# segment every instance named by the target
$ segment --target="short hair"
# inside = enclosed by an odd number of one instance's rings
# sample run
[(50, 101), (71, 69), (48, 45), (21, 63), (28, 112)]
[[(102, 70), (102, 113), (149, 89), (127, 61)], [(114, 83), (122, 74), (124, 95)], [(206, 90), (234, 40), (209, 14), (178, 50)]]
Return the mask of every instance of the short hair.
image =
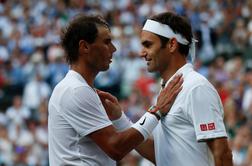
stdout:
[[(183, 37), (188, 40), (189, 43), (186, 45), (179, 43), (179, 52), (184, 55), (187, 56), (189, 52), (190, 46), (191, 42), (192, 44), (192, 39), (193, 35), (192, 34), (192, 30), (191, 26), (189, 22), (186, 18), (170, 12), (165, 12), (157, 15), (152, 16), (150, 19), (158, 22), (164, 24), (169, 25), (169, 26), (174, 32), (179, 34)], [(158, 35), (161, 41), (161, 47), (163, 48), (169, 40), (168, 38)]]
[(71, 64), (77, 61), (78, 60), (79, 52), (79, 42), (80, 40), (84, 40), (89, 43), (93, 43), (95, 40), (98, 34), (98, 26), (104, 26), (108, 28), (109, 30), (109, 26), (108, 24), (103, 17), (102, 17), (98, 15), (89, 16), (82, 14), (78, 14), (80, 15), (75, 16), (65, 29), (63, 29), (61, 36), (61, 44), (64, 49), (66, 53), (66, 59), (69, 64)]

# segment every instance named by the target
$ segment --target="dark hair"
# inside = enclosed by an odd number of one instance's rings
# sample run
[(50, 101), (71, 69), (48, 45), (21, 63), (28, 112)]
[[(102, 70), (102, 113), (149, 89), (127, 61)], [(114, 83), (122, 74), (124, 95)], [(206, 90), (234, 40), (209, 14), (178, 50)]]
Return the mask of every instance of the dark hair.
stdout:
[[(189, 42), (189, 44), (188, 45), (184, 45), (180, 43), (179, 44), (179, 52), (184, 55), (187, 56), (189, 52), (190, 44), (192, 43), (192, 39), (193, 35), (192, 34), (192, 30), (191, 26), (189, 22), (186, 18), (175, 14), (170, 12), (166, 12), (156, 15), (152, 16), (150, 19), (170, 26), (170, 27), (174, 32), (179, 34), (186, 38)], [(161, 41), (161, 47), (163, 48), (169, 40), (168, 38), (158, 35)]]
[(79, 42), (80, 40), (84, 40), (89, 43), (93, 43), (97, 37), (98, 31), (97, 27), (100, 26), (104, 26), (108, 28), (109, 28), (109, 26), (107, 22), (102, 17), (97, 15), (95, 16), (88, 16), (81, 14), (77, 15), (73, 19), (66, 28), (62, 31), (61, 38), (61, 44), (64, 49), (66, 52), (66, 59), (69, 64), (71, 64), (77, 61), (79, 54)]

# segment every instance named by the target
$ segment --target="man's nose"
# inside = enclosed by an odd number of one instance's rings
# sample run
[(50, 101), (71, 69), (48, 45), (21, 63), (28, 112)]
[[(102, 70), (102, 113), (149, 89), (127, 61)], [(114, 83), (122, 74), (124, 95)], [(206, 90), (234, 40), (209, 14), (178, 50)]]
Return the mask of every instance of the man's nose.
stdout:
[(146, 57), (147, 53), (144, 49), (142, 49), (139, 54), (141, 58), (142, 56), (142, 58), (145, 57)]
[(117, 50), (114, 44), (112, 42), (112, 52), (115, 52)]

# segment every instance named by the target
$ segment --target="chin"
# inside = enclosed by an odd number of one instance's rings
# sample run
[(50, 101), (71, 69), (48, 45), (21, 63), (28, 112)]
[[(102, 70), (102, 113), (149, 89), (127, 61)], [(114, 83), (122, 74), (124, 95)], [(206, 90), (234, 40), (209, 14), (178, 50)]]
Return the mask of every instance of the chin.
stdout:
[(148, 68), (150, 67), (147, 68), (148, 72), (154, 72), (156, 71), (152, 68)]
[(100, 69), (100, 71), (107, 71), (109, 69), (109, 65), (107, 66), (105, 66)]

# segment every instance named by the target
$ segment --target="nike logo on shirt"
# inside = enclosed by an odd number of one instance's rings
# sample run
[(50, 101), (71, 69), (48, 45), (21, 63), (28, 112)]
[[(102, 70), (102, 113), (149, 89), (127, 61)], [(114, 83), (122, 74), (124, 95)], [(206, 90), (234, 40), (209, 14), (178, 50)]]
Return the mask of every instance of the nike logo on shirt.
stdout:
[(145, 117), (143, 121), (140, 123), (138, 124), (143, 125), (145, 123), (146, 117)]

